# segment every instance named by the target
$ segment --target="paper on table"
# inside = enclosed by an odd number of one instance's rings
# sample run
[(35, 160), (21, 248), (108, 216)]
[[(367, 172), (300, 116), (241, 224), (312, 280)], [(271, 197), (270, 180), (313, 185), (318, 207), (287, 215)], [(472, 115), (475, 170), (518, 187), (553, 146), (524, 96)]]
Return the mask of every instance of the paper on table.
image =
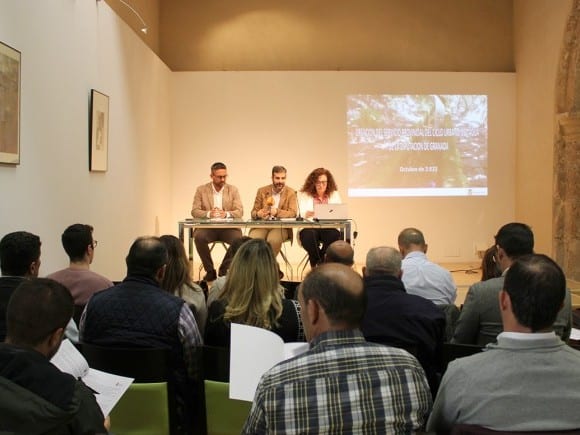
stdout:
[(574, 328), (572, 328), (571, 331), (570, 338), (571, 340), (575, 340), (580, 341), (580, 329)]
[(308, 350), (308, 343), (284, 343), (281, 337), (269, 330), (240, 324), (232, 323), (231, 328), (230, 363), (230, 398), (239, 400), (252, 401), (261, 376), (279, 362)]
[(51, 360), (54, 365), (63, 372), (68, 373), (81, 380), (91, 389), (95, 392), (95, 398), (104, 415), (107, 416), (135, 379), (116, 375), (90, 368), (86, 360), (70, 341), (65, 339), (62, 343), (58, 351)]

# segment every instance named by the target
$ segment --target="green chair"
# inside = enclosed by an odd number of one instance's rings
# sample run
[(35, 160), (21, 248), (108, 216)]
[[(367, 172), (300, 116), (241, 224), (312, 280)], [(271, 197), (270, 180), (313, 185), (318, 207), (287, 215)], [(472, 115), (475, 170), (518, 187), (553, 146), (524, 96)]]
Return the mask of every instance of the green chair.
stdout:
[(239, 435), (250, 410), (252, 403), (244, 401), (229, 399), (229, 383), (225, 382), (212, 381), (207, 379), (204, 381), (205, 393), (206, 416), (207, 432), (208, 435)]
[(169, 412), (167, 405), (168, 401), (168, 391), (166, 382), (161, 382), (157, 383), (133, 383), (114, 408), (110, 414), (111, 424), (111, 432), (117, 435), (170, 435), (169, 429), (170, 425)]
[(171, 380), (170, 351), (166, 349), (150, 348), (118, 348), (81, 343), (81, 352), (91, 367), (100, 370), (115, 374), (135, 378), (134, 382), (111, 412), (111, 432), (117, 435), (163, 435), (177, 433), (176, 428), (174, 389)]

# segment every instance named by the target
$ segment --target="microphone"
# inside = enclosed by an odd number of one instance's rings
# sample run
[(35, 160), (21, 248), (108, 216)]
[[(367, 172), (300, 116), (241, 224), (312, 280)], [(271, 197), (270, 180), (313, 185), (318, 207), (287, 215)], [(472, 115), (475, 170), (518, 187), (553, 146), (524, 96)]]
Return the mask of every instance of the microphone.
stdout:
[(296, 217), (296, 221), (303, 221), (304, 219), (301, 215), (300, 206), (298, 196), (298, 192), (296, 191), (294, 191), (296, 195), (296, 199), (298, 212), (298, 216)]

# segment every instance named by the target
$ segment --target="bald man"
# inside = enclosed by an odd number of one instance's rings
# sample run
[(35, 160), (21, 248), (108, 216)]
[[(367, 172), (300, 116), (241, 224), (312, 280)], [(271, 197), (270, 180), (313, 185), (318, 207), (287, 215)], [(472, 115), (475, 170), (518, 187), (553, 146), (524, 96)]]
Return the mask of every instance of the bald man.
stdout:
[(325, 254), (325, 263), (339, 263), (351, 267), (354, 265), (354, 251), (351, 245), (347, 242), (343, 240), (338, 240), (329, 245)]
[(416, 359), (404, 350), (366, 342), (359, 328), (366, 306), (366, 298), (361, 277), (349, 267), (341, 264), (329, 263), (312, 269), (299, 288), (298, 294), (306, 337), (310, 343), (310, 349), (299, 356), (278, 364), (263, 376), (257, 389), (250, 414), (243, 430), (243, 434), (270, 433), (296, 434), (301, 433), (402, 433), (415, 432), (423, 427), (431, 407), (431, 396), (424, 372)]

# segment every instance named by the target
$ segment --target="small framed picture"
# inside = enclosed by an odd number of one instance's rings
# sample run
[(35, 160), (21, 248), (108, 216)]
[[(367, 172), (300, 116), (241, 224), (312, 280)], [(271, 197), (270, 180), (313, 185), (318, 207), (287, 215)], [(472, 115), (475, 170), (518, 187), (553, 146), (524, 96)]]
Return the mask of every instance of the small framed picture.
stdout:
[(92, 89), (91, 92), (90, 115), (89, 169), (90, 171), (103, 172), (107, 171), (108, 163), (108, 138), (109, 116), (109, 96)]
[(20, 164), (20, 89), (21, 53), (5, 44), (0, 41), (0, 164), (5, 164), (16, 165)]

